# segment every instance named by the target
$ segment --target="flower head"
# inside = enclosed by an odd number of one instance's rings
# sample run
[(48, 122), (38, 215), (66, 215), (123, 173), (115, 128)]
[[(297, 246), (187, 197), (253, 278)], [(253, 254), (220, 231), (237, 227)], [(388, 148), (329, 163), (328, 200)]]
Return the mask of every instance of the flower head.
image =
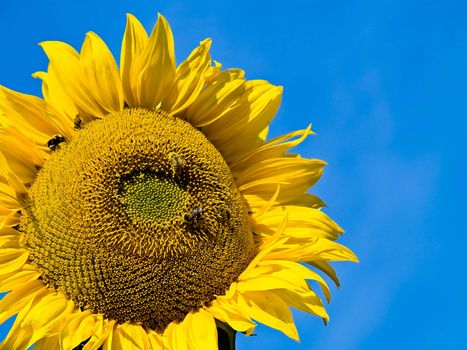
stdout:
[(309, 127), (266, 142), (268, 126), (279, 107), (282, 89), (262, 80), (247, 81), (242, 70), (224, 69), (216, 62), (213, 66), (209, 51), (211, 40), (203, 40), (182, 64), (176, 65), (172, 32), (162, 15), (149, 37), (137, 19), (129, 15), (123, 40), (119, 68), (104, 42), (95, 33), (88, 33), (79, 53), (63, 42), (41, 42), (50, 62), (47, 72), (38, 72), (33, 76), (42, 79), (44, 99), (21, 94), (0, 86), (0, 290), (8, 293), (0, 303), (0, 323), (18, 313), (13, 326), (1, 345), (3, 349), (25, 349), (36, 343), (35, 349), (71, 349), (85, 342), (84, 349), (127, 349), (130, 345), (140, 349), (217, 348), (217, 322), (250, 335), (257, 321), (280, 330), (292, 338), (299, 339), (289, 308), (293, 307), (329, 319), (321, 300), (306, 281), (317, 281), (329, 301), (329, 289), (320, 275), (301, 263), (308, 263), (339, 283), (328, 261), (357, 259), (350, 250), (335, 242), (342, 231), (320, 208), (324, 206), (322, 200), (306, 192), (321, 176), (324, 162), (287, 152), (312, 133)]

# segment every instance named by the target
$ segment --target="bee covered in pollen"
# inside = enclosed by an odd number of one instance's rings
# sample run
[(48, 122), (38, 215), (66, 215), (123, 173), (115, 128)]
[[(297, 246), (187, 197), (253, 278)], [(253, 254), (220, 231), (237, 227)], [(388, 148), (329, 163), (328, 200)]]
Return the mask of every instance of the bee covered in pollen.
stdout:
[(172, 175), (175, 177), (181, 178), (182, 172), (185, 166), (185, 161), (181, 156), (176, 153), (171, 153), (169, 154), (169, 158), (171, 163), (171, 167)]
[(199, 207), (195, 208), (194, 208), (192, 212), (184, 215), (184, 223), (190, 227), (195, 228), (197, 228), (199, 224), (199, 220), (200, 220), (203, 209)]

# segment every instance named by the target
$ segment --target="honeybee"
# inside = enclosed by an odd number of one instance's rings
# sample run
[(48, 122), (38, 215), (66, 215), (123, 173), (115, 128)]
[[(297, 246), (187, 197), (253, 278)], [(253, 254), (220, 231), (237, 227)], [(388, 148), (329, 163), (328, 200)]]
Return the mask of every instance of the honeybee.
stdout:
[(194, 228), (198, 227), (200, 218), (203, 211), (203, 209), (199, 207), (193, 209), (192, 213), (188, 213), (184, 215), (184, 223), (193, 228)]
[(221, 219), (219, 222), (219, 232), (228, 232), (231, 234), (235, 234), (235, 231), (232, 225), (231, 217), (231, 213), (229, 209), (228, 208), (225, 208), (221, 209)]
[(78, 113), (74, 119), (74, 129), (77, 130), (81, 129), (82, 124), (82, 120), (79, 114)]
[(51, 151), (55, 151), (59, 146), (61, 143), (66, 141), (66, 139), (63, 135), (57, 134), (51, 139), (47, 142), (47, 145)]
[(184, 159), (181, 157), (176, 153), (171, 153), (170, 156), (171, 163), (171, 167), (173, 175), (174, 176), (180, 177), (182, 173), (185, 163)]

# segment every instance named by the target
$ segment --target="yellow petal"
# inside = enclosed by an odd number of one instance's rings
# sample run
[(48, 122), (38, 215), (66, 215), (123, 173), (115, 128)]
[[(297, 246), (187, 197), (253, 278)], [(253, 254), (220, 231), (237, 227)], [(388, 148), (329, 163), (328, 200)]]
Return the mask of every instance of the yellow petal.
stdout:
[(46, 102), (54, 108), (71, 126), (74, 121), (75, 117), (80, 113), (77, 108), (70, 98), (64, 91), (60, 85), (57, 79), (56, 75), (45, 72), (36, 72), (31, 76), (42, 80), (42, 93)]
[(57, 350), (62, 348), (60, 348), (59, 337), (57, 336), (49, 336), (49, 337), (38, 340), (34, 345), (34, 350)]
[(9, 127), (0, 129), (0, 150), (8, 164), (9, 168), (25, 183), (32, 183), (36, 176), (39, 168), (42, 166), (46, 153), (38, 149), (34, 143), (20, 133), (13, 127)]
[(82, 312), (78, 312), (71, 314), (67, 317), (64, 325), (60, 332), (59, 337), (60, 341), (60, 345), (62, 349), (73, 349), (81, 343), (86, 340), (90, 338), (98, 327), (97, 324), (103, 318), (93, 313), (89, 310), (87, 310)]
[(203, 133), (206, 126), (213, 123), (227, 113), (232, 110), (244, 92), (245, 88), (245, 80), (243, 77), (243, 72), (240, 73), (234, 70), (228, 70), (220, 73), (202, 90), (197, 98), (188, 109), (185, 116), (190, 123), (197, 127), (203, 127)]
[[(3, 179), (0, 174), (0, 207), (4, 209), (5, 213), (2, 212), (2, 225), (4, 220), (14, 217), (14, 213), (21, 209), (22, 205), (18, 201), (16, 192), (8, 183), (6, 179)], [(2, 163), (2, 157), (0, 157), (0, 167), (7, 164), (6, 159), (3, 165)]]
[[(16, 211), (12, 211), (7, 214), (1, 214), (0, 219), (0, 229), (3, 233), (3, 229), (8, 228), (12, 228), (19, 224), (20, 222), (20, 214), (15, 210)], [(2, 194), (2, 184), (0, 181), (0, 197)]]
[[(211, 83), (212, 81), (216, 79), (217, 76), (221, 73), (222, 69), (222, 64), (219, 62), (215, 60), (213, 60), (214, 64), (214, 66), (210, 66), (206, 72), (205, 76), (206, 78), (207, 84)], [(244, 76), (244, 73), (241, 75)]]
[(265, 240), (264, 241), (257, 255), (253, 259), (247, 267), (240, 275), (238, 278), (239, 280), (248, 278), (251, 273), (257, 273), (256, 269), (258, 264), (268, 255), (283, 244), (287, 239), (287, 237), (282, 237), (288, 222), (288, 214), (286, 209), (283, 217), (283, 221), (281, 225), (272, 236)]
[(248, 81), (245, 85), (245, 91), (234, 107), (214, 122), (204, 127), (203, 131), (213, 143), (221, 152), (224, 157), (229, 164), (238, 160), (262, 145), (267, 135), (267, 127), (275, 115), (280, 105), (282, 94), (282, 88), (272, 85), (265, 81)]
[[(8, 208), (11, 209), (15, 208), (16, 202), (20, 205), (18, 210), (22, 207), (27, 197), (28, 191), (25, 185), (21, 179), (10, 169), (8, 162), (5, 156), (0, 152), (0, 180), (1, 186), (0, 190), (3, 204)], [(6, 205), (10, 204), (11, 206)]]
[(164, 346), (162, 338), (162, 336), (156, 332), (151, 330), (149, 330), (148, 333), (148, 337), (151, 347), (152, 350), (161, 350), (165, 349)]
[(275, 329), (278, 329), (291, 338), (298, 341), (299, 339), (297, 330), (294, 323), (292, 315), (287, 304), (278, 296), (271, 292), (250, 292), (244, 293), (239, 297), (239, 304), (246, 314), (250, 316), (257, 321)]
[(47, 143), (54, 135), (59, 134), (69, 137), (73, 134), (72, 125), (68, 125), (58, 113), (42, 99), (32, 96), (18, 93), (0, 86), (0, 125), (4, 127), (7, 126), (13, 126), (24, 135), (29, 138), (37, 145), (47, 149)]
[[(9, 248), (0, 249), (0, 274), (7, 274), (18, 270), (26, 263), (29, 256), (29, 252), (25, 249)], [(4, 281), (1, 281), (0, 286), (2, 282)]]
[(274, 158), (262, 161), (238, 175), (236, 182), (238, 187), (242, 194), (251, 194), (268, 198), (275, 192), (278, 183), (281, 184), (281, 191), (279, 195), (278, 202), (284, 202), (289, 201), (303, 194), (314, 184), (318, 181), (322, 174), (325, 162), (315, 159), (293, 158)]
[(4, 274), (0, 271), (1, 275), (0, 292), (6, 292), (17, 289), (22, 286), (22, 285), (38, 279), (40, 275), (40, 272), (36, 270), (26, 269), (21, 269), (21, 270)]
[[(323, 208), (327, 206), (320, 198), (315, 195), (309, 193), (305, 193), (289, 201), (278, 202), (273, 203), (270, 207), (281, 205), (288, 206), (288, 205), (297, 206), (307, 207), (317, 209)], [(258, 211), (262, 211), (265, 206), (267, 206), (270, 200), (264, 197), (256, 195), (250, 194), (252, 195), (243, 195), (244, 199), (247, 201), (248, 205), (252, 212), (256, 214)]]
[[(137, 76), (133, 77), (131, 74), (133, 65), (135, 61), (147, 44), (148, 40), (148, 36), (142, 24), (131, 14), (127, 14), (127, 21), (126, 28), (122, 44), (120, 62), (120, 69), (121, 77), (125, 99), (127, 103), (130, 107), (134, 107), (138, 106), (138, 99), (136, 94), (137, 90)], [(135, 75), (140, 73), (135, 71)]]
[(104, 320), (102, 315), (97, 315), (96, 323), (95, 325), (93, 334), (90, 339), (86, 344), (82, 350), (96, 350), (108, 347), (108, 344), (112, 344), (112, 339), (115, 327), (116, 327), (116, 322), (113, 320)]
[(0, 323), (4, 322), (9, 318), (23, 309), (34, 300), (38, 300), (49, 292), (41, 281), (35, 280), (28, 282), (24, 283), (20, 286), (14, 290), (10, 292), (3, 297), (0, 302)]
[(355, 254), (348, 248), (338, 243), (326, 239), (318, 238), (315, 241), (305, 245), (289, 244), (283, 243), (275, 248), (277, 249), (267, 254), (267, 258), (273, 260), (285, 260), (305, 262), (319, 261), (323, 260), (330, 261), (347, 261), (358, 262), (358, 259)]
[(68, 44), (56, 41), (49, 41), (40, 43), (50, 61), (48, 74), (53, 75), (60, 85), (63, 90), (75, 104), (83, 115), (90, 116), (101, 117), (106, 114), (106, 110), (101, 106), (88, 88), (89, 82), (83, 66), (79, 59), (78, 53)]
[(280, 184), (278, 184), (275, 192), (272, 196), (270, 200), (266, 202), (264, 200), (263, 205), (262, 207), (256, 210), (255, 211), (253, 206), (250, 206), (253, 212), (252, 216), (251, 214), (252, 221), (257, 221), (260, 217), (269, 212), (271, 208), (275, 205), (280, 192)]
[(194, 350), (196, 349), (203, 350), (218, 350), (217, 334), (217, 330), (214, 318), (210, 313), (203, 309), (200, 309), (196, 312), (191, 312), (188, 314), (183, 322), (187, 331), (189, 336), (190, 348)]
[(136, 96), (138, 100), (138, 106), (150, 108), (156, 106), (166, 98), (170, 90), (174, 80), (175, 70), (174, 43), (171, 29), (165, 18), (160, 15), (146, 46), (139, 56), (134, 60), (131, 69), (131, 75), (132, 87), (136, 79)]
[(171, 322), (164, 331), (163, 337), (164, 347), (168, 349), (187, 350), (191, 350), (189, 346), (188, 336), (185, 331), (185, 328), (179, 323)]
[(324, 260), (315, 260), (313, 261), (307, 261), (309, 264), (325, 273), (329, 278), (331, 278), (337, 287), (340, 287), (340, 282), (335, 271), (329, 263), (328, 263)]
[(106, 347), (113, 350), (151, 350), (149, 341), (148, 336), (145, 330), (139, 325), (134, 325), (127, 323), (117, 325), (114, 329), (112, 337), (112, 342), (107, 342)]
[(167, 100), (162, 103), (167, 110), (170, 110), (170, 114), (173, 115), (177, 114), (189, 107), (197, 98), (205, 84), (206, 79), (205, 74), (207, 70), (210, 66), (211, 60), (209, 53), (211, 42), (210, 38), (200, 42), (200, 46), (194, 50), (190, 55), (177, 69), (176, 74), (174, 79), (175, 81)]
[[(18, 231), (14, 229), (10, 228), (6, 227), (8, 228), (4, 228), (0, 229), (0, 249), (7, 248), (11, 248), (20, 249), (20, 241), (22, 237), (22, 234)], [(7, 229), (8, 230), (12, 230), (12, 234), (6, 234)]]
[(275, 290), (274, 293), (290, 306), (302, 311), (319, 316), (326, 322), (330, 319), (320, 299), (314, 292), (310, 291), (307, 293), (296, 293), (298, 292), (282, 289), (278, 290)]
[(107, 46), (99, 36), (92, 32), (89, 32), (82, 46), (80, 57), (82, 64), (87, 75), (87, 87), (91, 93), (101, 106), (109, 113), (122, 110), (124, 101), (123, 95), (122, 86), (117, 65), (113, 56)]
[(224, 301), (224, 297), (218, 297), (212, 301), (212, 305), (206, 310), (210, 313), (217, 319), (223, 322), (227, 323), (235, 330), (239, 332), (246, 332), (251, 329), (257, 325), (246, 315), (242, 314), (241, 310), (236, 307), (236, 303), (234, 303), (230, 300)]
[(276, 207), (271, 209), (256, 219), (253, 225), (256, 232), (268, 235), (272, 234), (282, 223), (285, 208), (287, 207), (289, 223), (283, 234), (291, 239), (287, 242), (297, 244), (310, 242), (319, 237), (326, 238), (332, 240), (336, 240), (343, 231), (338, 225), (323, 212), (317, 209), (299, 206), (288, 206), (284, 207)]
[[(311, 130), (311, 123), (307, 128), (307, 129), (295, 131), (285, 135), (272, 139), (260, 147), (254, 150), (243, 158), (230, 165), (233, 173), (240, 173), (250, 167), (255, 166), (258, 162), (269, 159), (274, 158), (284, 157), (290, 149), (297, 146), (305, 140), (308, 135), (314, 134)], [(295, 155), (289, 155), (290, 157)]]
[(169, 349), (186, 350), (217, 350), (217, 330), (213, 316), (208, 311), (201, 309), (195, 312), (190, 312), (181, 323), (172, 322), (165, 330), (164, 335)]
[(65, 316), (71, 313), (74, 308), (74, 304), (63, 295), (59, 293), (53, 293), (45, 296), (37, 302), (30, 302), (30, 307), (25, 308), (19, 312), (13, 325), (4, 341), (2, 342), (2, 346), (7, 349), (16, 349), (17, 343), (21, 341), (21, 349), (25, 343), (27, 348), (38, 340), (48, 336), (55, 336), (58, 332), (60, 323)]
[(316, 209), (320, 209), (324, 207), (326, 207), (326, 205), (322, 200), (322, 199), (315, 195), (309, 193), (305, 193), (289, 201), (283, 202), (283, 206), (284, 205), (290, 206), (289, 205), (295, 206), (308, 207)]
[(257, 264), (257, 269), (251, 271), (248, 275), (242, 274), (237, 285), (237, 290), (241, 292), (279, 289), (283, 289), (293, 291), (300, 293), (308, 293), (310, 290), (307, 280), (315, 280), (320, 286), (328, 301), (330, 300), (330, 290), (325, 281), (318, 274), (299, 263), (285, 260), (263, 260)]

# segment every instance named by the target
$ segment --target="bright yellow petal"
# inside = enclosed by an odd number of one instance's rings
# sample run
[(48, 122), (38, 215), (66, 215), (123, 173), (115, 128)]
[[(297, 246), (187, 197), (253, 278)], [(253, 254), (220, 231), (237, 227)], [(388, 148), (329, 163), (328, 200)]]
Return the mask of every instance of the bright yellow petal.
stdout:
[[(4, 248), (0, 250), (0, 274), (7, 274), (19, 270), (25, 264), (27, 260), (29, 255), (28, 251), (24, 249), (10, 248)], [(0, 285), (2, 286), (3, 281), (0, 281)]]
[(243, 314), (241, 310), (237, 306), (236, 308), (236, 303), (233, 303), (232, 300), (227, 299), (223, 296), (221, 296), (212, 301), (212, 305), (206, 310), (210, 313), (217, 319), (223, 322), (227, 323), (235, 330), (239, 332), (246, 332), (251, 329), (255, 327), (256, 325), (248, 316)]
[(36, 176), (39, 168), (43, 165), (44, 159), (47, 155), (45, 152), (39, 150), (34, 143), (20, 133), (13, 127), (0, 129), (0, 150), (8, 164), (9, 168), (25, 183), (32, 183)]
[(59, 337), (57, 336), (48, 336), (50, 337), (43, 338), (37, 341), (34, 345), (34, 350), (57, 350), (62, 348), (60, 348)]
[(343, 231), (340, 227), (323, 212), (317, 209), (299, 206), (288, 206), (284, 207), (276, 207), (271, 209), (257, 218), (253, 224), (255, 232), (263, 234), (268, 236), (275, 232), (282, 223), (285, 208), (287, 208), (289, 222), (287, 227), (284, 232), (284, 235), (290, 238), (289, 243), (306, 243), (319, 237), (326, 238), (332, 240), (336, 240)]
[(242, 292), (281, 289), (299, 292), (299, 293), (311, 291), (306, 280), (315, 280), (320, 286), (328, 301), (330, 300), (330, 290), (325, 281), (318, 274), (299, 263), (285, 260), (263, 260), (257, 264), (256, 270), (251, 270), (249, 274), (242, 274), (237, 284), (237, 291)]
[(35, 269), (25, 269), (23, 264), (23, 269), (8, 273), (4, 275), (3, 270), (0, 270), (1, 276), (0, 288), (0, 292), (6, 292), (20, 288), (23, 285), (38, 279), (41, 273)]
[(32, 140), (36, 145), (40, 146), (44, 149), (47, 149), (47, 143), (54, 135), (59, 134), (69, 137), (73, 134), (72, 125), (68, 125), (56, 111), (43, 100), (34, 96), (18, 93), (0, 86), (0, 125), (4, 127), (7, 126), (13, 126), (24, 135)]
[(249, 293), (244, 293), (239, 296), (239, 305), (245, 313), (254, 319), (268, 326), (279, 330), (291, 338), (298, 341), (299, 339), (298, 333), (294, 323), (292, 315), (287, 304), (279, 297), (272, 292), (247, 292)]
[(24, 283), (16, 289), (10, 292), (3, 297), (0, 302), (0, 324), (4, 322), (12, 316), (25, 308), (30, 303), (35, 300), (38, 300), (50, 292), (44, 287), (43, 282), (36, 280), (28, 282)]
[(283, 234), (288, 222), (288, 214), (286, 210), (284, 211), (283, 221), (281, 225), (272, 236), (267, 239), (263, 241), (261, 248), (258, 253), (253, 259), (248, 266), (240, 275), (238, 278), (240, 280), (245, 277), (246, 278), (252, 273), (257, 273), (256, 269), (258, 268), (258, 264), (268, 255), (276, 249), (281, 246), (287, 241), (287, 237), (283, 237)]
[(329, 263), (328, 263), (324, 260), (315, 260), (313, 261), (308, 261), (309, 264), (325, 273), (329, 278), (331, 278), (337, 287), (340, 287), (340, 282), (335, 271)]
[(286, 201), (282, 203), (283, 205), (292, 206), (311, 207), (309, 208), (320, 209), (327, 206), (326, 205), (322, 200), (322, 199), (315, 195), (309, 193), (305, 193), (289, 201)]
[(198, 97), (187, 110), (184, 117), (194, 126), (200, 128), (204, 131), (206, 126), (214, 122), (233, 109), (235, 105), (245, 90), (245, 81), (242, 71), (232, 70), (220, 72), (201, 92)]
[(305, 262), (312, 262), (316, 260), (337, 261), (347, 261), (358, 262), (358, 259), (354, 253), (348, 248), (336, 242), (325, 239), (318, 238), (313, 242), (310, 241), (309, 244), (300, 244), (302, 245), (292, 244), (288, 245), (284, 243), (280, 245), (273, 251), (267, 254), (267, 259), (278, 260), (285, 260)]
[(171, 350), (173, 349), (182, 350), (191, 350), (189, 346), (188, 337), (182, 324), (178, 324), (174, 322), (171, 322), (164, 331), (163, 337), (164, 347)]
[(107, 46), (99, 36), (92, 32), (89, 32), (82, 46), (80, 57), (81, 62), (87, 75), (87, 87), (91, 93), (101, 106), (109, 113), (122, 110), (124, 102), (122, 86), (118, 68), (114, 58)]
[(149, 330), (148, 333), (148, 337), (151, 347), (152, 350), (165, 350), (162, 338), (162, 335), (161, 335), (154, 331)]
[[(3, 229), (12, 228), (16, 227), (20, 222), (20, 215), (17, 210), (12, 210), (6, 214), (2, 213), (0, 216), (0, 229), (3, 233)], [(0, 198), (2, 195), (2, 189), (3, 185), (0, 181)], [(3, 212), (2, 208), (0, 204), (0, 212)]]
[[(18, 231), (14, 229), (6, 227), (1, 229), (0, 230), (0, 249), (7, 248), (11, 248), (20, 249), (20, 241), (22, 237), (22, 234)], [(6, 231), (11, 229), (12, 233), (13, 234), (7, 234)]]
[(104, 350), (151, 350), (149, 341), (148, 336), (145, 330), (139, 325), (133, 325), (128, 323), (124, 323), (116, 326), (113, 331), (111, 341), (107, 341), (104, 347)]
[(64, 91), (60, 85), (57, 79), (56, 75), (45, 72), (37, 72), (33, 74), (33, 78), (38, 78), (42, 80), (42, 93), (46, 102), (54, 108), (63, 118), (67, 120), (69, 125), (72, 125), (76, 117), (79, 113), (79, 111), (68, 95)]
[(217, 330), (213, 316), (208, 311), (201, 309), (195, 312), (190, 312), (181, 323), (172, 323), (165, 329), (164, 336), (166, 340), (166, 345), (169, 349), (186, 350), (217, 350)]
[(200, 46), (194, 50), (190, 55), (177, 69), (174, 84), (170, 93), (166, 100), (162, 104), (166, 110), (170, 111), (170, 115), (176, 115), (190, 106), (197, 98), (205, 84), (206, 79), (205, 74), (207, 70), (210, 66), (211, 60), (209, 53), (211, 42), (210, 38), (200, 42)]
[(234, 107), (214, 122), (205, 126), (202, 130), (213, 143), (220, 151), (229, 164), (238, 160), (262, 145), (267, 135), (267, 128), (278, 110), (281, 101), (282, 93), (282, 88), (272, 85), (265, 81), (248, 81), (245, 85), (245, 91)]
[(4, 341), (2, 343), (2, 347), (6, 349), (25, 349), (44, 337), (57, 335), (59, 329), (58, 327), (63, 318), (70, 313), (74, 308), (73, 302), (68, 299), (63, 295), (59, 293), (53, 293), (45, 296), (37, 302), (30, 302), (30, 307), (26, 307), (19, 312), (13, 325)]
[[(207, 71), (206, 72), (205, 76), (207, 84), (209, 84), (214, 80), (215, 80), (222, 70), (222, 64), (219, 62), (215, 60), (213, 60), (214, 64), (213, 66), (209, 67)], [(235, 69), (243, 73), (240, 75), (244, 76), (244, 72), (242, 71), (243, 70)]]
[[(305, 140), (308, 135), (314, 134), (311, 130), (311, 123), (307, 129), (295, 131), (273, 139), (269, 141), (260, 147), (254, 150), (239, 161), (237, 161), (230, 165), (233, 173), (238, 174), (251, 167), (256, 165), (258, 162), (269, 159), (274, 158), (284, 157), (290, 149), (297, 146)], [(286, 157), (296, 157), (296, 155), (290, 154)]]
[(90, 338), (98, 327), (99, 321), (103, 319), (97, 315), (92, 313), (90, 310), (85, 310), (87, 311), (74, 313), (69, 315), (66, 319), (64, 326), (60, 332), (59, 337), (61, 349), (73, 349), (81, 343), (86, 340)]
[(49, 41), (40, 43), (50, 61), (48, 74), (53, 75), (60, 85), (63, 90), (75, 104), (78, 108), (82, 117), (90, 118), (90, 116), (101, 117), (106, 114), (106, 110), (98, 102), (88, 87), (89, 82), (86, 73), (77, 53), (72, 47), (65, 43), (56, 41)]
[(305, 293), (296, 293), (298, 292), (282, 289), (278, 290), (275, 290), (274, 293), (290, 306), (299, 310), (312, 314), (316, 315), (322, 318), (326, 323), (329, 319), (329, 317), (324, 306), (323, 305), (320, 298), (312, 291)]
[[(142, 24), (131, 14), (127, 14), (127, 21), (126, 28), (122, 44), (120, 62), (120, 71), (124, 94), (126, 102), (130, 107), (134, 107), (138, 106), (137, 89), (137, 76), (132, 77), (131, 73), (133, 64), (147, 44), (148, 40), (148, 36)], [(135, 71), (135, 75), (140, 72)]]
[[(320, 209), (327, 206), (319, 197), (309, 193), (305, 193), (300, 196), (289, 201), (280, 202), (276, 202), (277, 196), (275, 201), (269, 208), (276, 206), (289, 206), (287, 205), (306, 207), (317, 209)], [(264, 195), (260, 196), (251, 194), (253, 195), (242, 195), (247, 202), (249, 207), (256, 217), (258, 212), (263, 211), (264, 208), (269, 205), (270, 199), (265, 198)]]
[(171, 29), (165, 18), (159, 14), (159, 18), (146, 46), (139, 56), (132, 62), (131, 71), (131, 75), (132, 87), (136, 78), (136, 96), (138, 100), (138, 106), (150, 108), (156, 106), (166, 98), (170, 90), (174, 80), (175, 72), (175, 66), (174, 43)]
[[(0, 174), (0, 200), (1, 216), (2, 214), (1, 221), (3, 226), (6, 221), (14, 217), (16, 212), (21, 209), (22, 205), (18, 202), (17, 194), (7, 181)], [(0, 157), (0, 167), (2, 164), (2, 157)], [(5, 165), (7, 164), (5, 160)]]
[(248, 205), (249, 203), (249, 207), (252, 212), (251, 218), (253, 222), (257, 222), (259, 218), (260, 218), (271, 210), (272, 207), (276, 204), (280, 191), (280, 184), (278, 184), (276, 190), (272, 196), (267, 202), (264, 200), (261, 201), (261, 206), (257, 205), (259, 203), (255, 203), (256, 205), (250, 205), (254, 203), (252, 203), (248, 202), (248, 198), (247, 200)]
[(102, 315), (97, 315), (96, 323), (93, 334), (90, 339), (86, 344), (82, 350), (95, 350), (102, 349), (102, 347), (108, 346), (105, 344), (111, 344), (114, 330), (116, 326), (116, 322), (113, 320), (104, 320)]
[(314, 184), (318, 181), (322, 174), (325, 162), (315, 159), (293, 158), (271, 158), (258, 163), (257, 165), (246, 170), (239, 175), (236, 180), (237, 185), (241, 193), (245, 195), (252, 194), (258, 196), (269, 198), (276, 190), (277, 184), (281, 184), (281, 190), (278, 198), (278, 202), (287, 202), (303, 194)]
[(196, 349), (203, 350), (218, 350), (217, 334), (217, 330), (214, 318), (210, 313), (203, 309), (200, 309), (196, 312), (190, 312), (186, 317), (183, 323), (184, 323), (189, 336), (190, 348), (194, 350)]
[[(4, 155), (0, 151), (0, 197), (2, 204), (5, 208), (14, 209), (20, 209), (24, 203), (24, 202), (27, 197), (28, 190), (23, 182), (10, 168), (7, 160)], [(19, 207), (15, 206), (19, 203)]]

